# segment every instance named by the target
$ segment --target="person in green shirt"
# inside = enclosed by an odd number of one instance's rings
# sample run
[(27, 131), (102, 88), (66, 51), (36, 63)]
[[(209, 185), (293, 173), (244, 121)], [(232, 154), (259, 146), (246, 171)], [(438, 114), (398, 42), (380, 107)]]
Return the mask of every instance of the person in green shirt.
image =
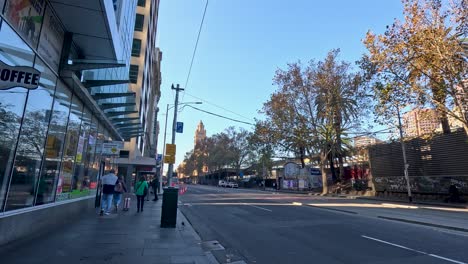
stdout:
[(137, 197), (137, 213), (141, 211), (142, 213), (143, 211), (143, 209), (145, 197), (147, 195), (148, 191), (148, 184), (144, 176), (140, 176), (139, 180), (135, 185), (135, 193)]

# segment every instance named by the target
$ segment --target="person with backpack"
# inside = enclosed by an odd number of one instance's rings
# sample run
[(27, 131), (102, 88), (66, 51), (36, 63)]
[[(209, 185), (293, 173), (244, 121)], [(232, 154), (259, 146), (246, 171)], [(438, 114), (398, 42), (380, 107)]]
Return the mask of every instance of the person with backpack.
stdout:
[(122, 199), (123, 193), (127, 192), (127, 190), (123, 176), (120, 176), (116, 183), (114, 190), (113, 198), (114, 202), (115, 210), (117, 212), (121, 201)]
[(148, 193), (148, 184), (144, 176), (140, 176), (139, 180), (135, 185), (135, 193), (137, 197), (137, 213), (141, 211), (142, 213), (143, 211), (143, 209), (145, 197)]

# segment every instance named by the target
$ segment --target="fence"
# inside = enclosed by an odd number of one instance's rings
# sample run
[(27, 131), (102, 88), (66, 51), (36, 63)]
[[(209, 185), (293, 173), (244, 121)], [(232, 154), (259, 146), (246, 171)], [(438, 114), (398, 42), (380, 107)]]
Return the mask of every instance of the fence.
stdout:
[[(458, 131), (450, 134), (439, 134), (434, 136), (430, 139), (425, 139), (417, 138), (405, 141), (406, 151), (409, 168), (410, 185), (413, 192), (424, 194), (447, 194), (450, 185), (454, 184), (458, 186), (459, 190), (464, 194), (468, 194), (468, 138), (464, 131)], [(369, 156), (370, 164), (375, 190), (379, 192), (406, 192), (406, 182), (404, 178), (404, 167), (402, 154), (402, 150), (400, 142), (391, 142), (393, 143), (380, 144), (369, 147)]]

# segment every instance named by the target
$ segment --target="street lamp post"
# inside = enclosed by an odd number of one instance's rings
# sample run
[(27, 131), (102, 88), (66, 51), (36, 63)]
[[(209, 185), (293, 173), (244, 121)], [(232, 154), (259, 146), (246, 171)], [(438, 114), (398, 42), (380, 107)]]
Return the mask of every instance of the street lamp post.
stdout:
[[(167, 104), (166, 110), (165, 127), (164, 137), (163, 150), (163, 156), (165, 155), (166, 145), (167, 129), (167, 125), (169, 110), (175, 106), (173, 104), (172, 107), (168, 107), (172, 104)], [(161, 167), (161, 174), (160, 172), (161, 177), (160, 186), (160, 190), (162, 190), (162, 178), (164, 171), (164, 162), (163, 160)], [(180, 105), (199, 104), (202, 104), (202, 102), (187, 102), (183, 103), (178, 104)], [(168, 177), (168, 182), (170, 185), (170, 178)], [(166, 176), (168, 176), (169, 172)], [(173, 138), (175, 139), (174, 136)]]

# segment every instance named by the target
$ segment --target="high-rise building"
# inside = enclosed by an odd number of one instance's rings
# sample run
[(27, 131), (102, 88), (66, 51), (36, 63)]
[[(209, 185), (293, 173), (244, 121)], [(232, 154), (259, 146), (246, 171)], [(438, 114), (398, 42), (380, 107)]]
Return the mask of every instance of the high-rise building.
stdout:
[[(117, 168), (115, 156), (132, 152), (131, 143), (137, 144), (134, 157), (148, 155), (154, 144), (155, 113), (159, 96), (161, 52), (155, 47), (155, 40), (159, 0), (95, 0), (91, 1), (47, 0), (0, 0), (0, 67), (2, 74), (9, 74), (11, 78), (0, 78), (0, 168), (0, 230), (7, 226), (11, 232), (1, 233), (0, 245), (45, 229), (59, 222), (66, 222), (79, 217), (85, 208), (94, 208), (99, 177), (109, 168)], [(142, 61), (135, 62), (131, 57), (137, 47), (133, 40), (140, 33), (143, 47), (140, 54)], [(128, 170), (120, 175), (132, 175), (135, 170)], [(139, 65), (137, 72), (134, 65)]]
[(403, 115), (404, 127), (405, 136), (410, 137), (417, 137), (428, 134), (433, 133), (437, 131), (441, 131), (441, 125), (436, 109), (413, 109)]
[(130, 90), (135, 94), (135, 101), (138, 109), (132, 113), (134, 125), (128, 129), (138, 136), (125, 142), (124, 148), (121, 152), (120, 158), (117, 161), (119, 169), (119, 174), (131, 176), (135, 177), (139, 174), (147, 175), (152, 177), (156, 172), (155, 165), (155, 156), (157, 147), (158, 123), (157, 119), (158, 105), (161, 94), (160, 90), (161, 78), (161, 68), (162, 52), (156, 46), (156, 38), (159, 7), (159, 0), (137, 0), (134, 28), (132, 28), (133, 35), (130, 41), (131, 45), (131, 55), (129, 69)]
[(365, 136), (362, 136), (354, 138), (354, 147), (357, 148), (365, 147), (367, 146), (376, 144), (382, 142), (382, 141), (376, 138), (372, 137)]

